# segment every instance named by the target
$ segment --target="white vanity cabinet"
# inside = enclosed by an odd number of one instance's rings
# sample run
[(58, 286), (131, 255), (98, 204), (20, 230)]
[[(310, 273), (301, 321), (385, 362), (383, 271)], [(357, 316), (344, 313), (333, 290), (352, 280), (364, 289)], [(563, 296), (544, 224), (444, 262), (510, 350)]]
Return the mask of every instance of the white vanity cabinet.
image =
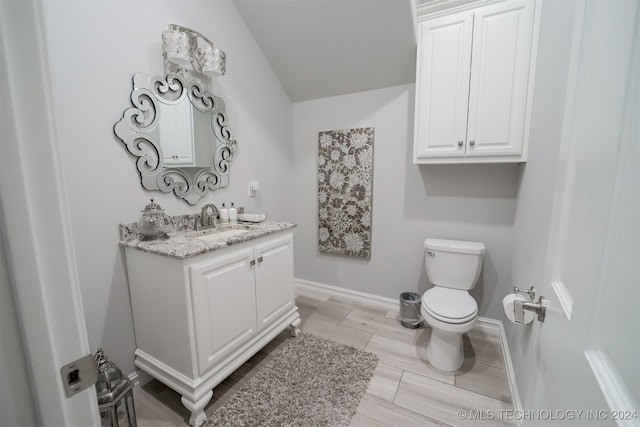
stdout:
[(261, 331), (295, 308), (293, 290), (292, 240), (290, 234), (285, 236), (268, 239), (264, 242), (256, 241), (255, 246), (236, 250), (224, 255), (212, 257), (189, 266), (189, 273), (193, 298), (194, 319), (207, 319), (207, 321), (195, 321), (195, 327), (199, 373), (203, 374)]
[(207, 420), (203, 408), (212, 396), (212, 389), (288, 326), (294, 335), (298, 334), (299, 315), (295, 306), (293, 287), (293, 233), (285, 231), (269, 235), (190, 258), (180, 259), (148, 253), (134, 248), (125, 248), (136, 339), (135, 365), (181, 394), (183, 404), (192, 412), (190, 425), (198, 426)]
[(536, 37), (536, 2), (532, 0), (506, 0), (452, 14), (439, 13), (436, 17), (427, 18), (419, 23), (418, 59), (417, 63), (414, 144), (414, 163), (522, 162), (526, 160), (528, 118), (530, 111)]

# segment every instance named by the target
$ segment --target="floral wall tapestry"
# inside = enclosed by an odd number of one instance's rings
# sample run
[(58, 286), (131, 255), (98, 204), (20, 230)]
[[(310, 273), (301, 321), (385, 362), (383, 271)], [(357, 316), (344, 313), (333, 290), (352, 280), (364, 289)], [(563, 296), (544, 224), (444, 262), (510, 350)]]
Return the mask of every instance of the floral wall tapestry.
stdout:
[(372, 200), (373, 156), (374, 127), (319, 132), (318, 164), (318, 244), (320, 252), (370, 258), (371, 248), (371, 222)]

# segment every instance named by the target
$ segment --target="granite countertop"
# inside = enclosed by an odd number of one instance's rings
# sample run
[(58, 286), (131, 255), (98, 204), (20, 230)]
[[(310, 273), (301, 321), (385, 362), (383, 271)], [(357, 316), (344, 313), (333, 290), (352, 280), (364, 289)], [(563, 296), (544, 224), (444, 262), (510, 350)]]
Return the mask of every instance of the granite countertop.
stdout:
[[(258, 238), (267, 235), (294, 228), (295, 224), (288, 222), (263, 221), (259, 223), (239, 222), (233, 225), (227, 224), (218, 224), (215, 228), (200, 230), (194, 230), (194, 215), (185, 215), (172, 218), (174, 222), (174, 231), (168, 233), (169, 238), (147, 241), (141, 240), (135, 223), (128, 223), (120, 224), (120, 246), (132, 248), (147, 252), (179, 259), (184, 259), (211, 252)], [(211, 240), (197, 239), (199, 237), (226, 230), (237, 230), (235, 229), (248, 230), (244, 233), (219, 240)]]

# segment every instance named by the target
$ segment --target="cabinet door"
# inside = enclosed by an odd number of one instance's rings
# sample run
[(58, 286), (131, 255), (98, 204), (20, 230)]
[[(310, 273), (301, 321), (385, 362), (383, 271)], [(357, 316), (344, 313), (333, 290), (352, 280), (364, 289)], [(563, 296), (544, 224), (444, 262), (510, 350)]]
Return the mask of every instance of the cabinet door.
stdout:
[(284, 236), (255, 246), (256, 266), (256, 294), (259, 329), (265, 327), (294, 306), (293, 283), (293, 245), (292, 234)]
[(192, 265), (189, 268), (193, 313), (193, 320), (198, 370), (202, 374), (253, 336), (257, 332), (254, 268), (251, 264), (253, 258), (253, 248), (247, 248), (222, 256), (217, 256), (211, 260)]
[(168, 165), (195, 166), (194, 159), (194, 143), (193, 120), (192, 107), (188, 98), (184, 98), (180, 103), (168, 105), (162, 103), (158, 103), (159, 111), (158, 113), (162, 120), (162, 126), (159, 126), (159, 141), (161, 145), (164, 157), (164, 163)]
[(418, 58), (416, 100), (416, 121), (415, 126), (414, 161), (419, 163), (421, 158), (444, 157), (464, 157), (464, 144), (466, 140), (467, 115), (473, 20), (473, 12), (468, 12), (426, 21), (420, 24), (420, 41), (418, 49)]
[(509, 1), (475, 10), (469, 105), (467, 156), (517, 155), (521, 153), (523, 146), (531, 45), (532, 39), (532, 22), (533, 4), (532, 1)]

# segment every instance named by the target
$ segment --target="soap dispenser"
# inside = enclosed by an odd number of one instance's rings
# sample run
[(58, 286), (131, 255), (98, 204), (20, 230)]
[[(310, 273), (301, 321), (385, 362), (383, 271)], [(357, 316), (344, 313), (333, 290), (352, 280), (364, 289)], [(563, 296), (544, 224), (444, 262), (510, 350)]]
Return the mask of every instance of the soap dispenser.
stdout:
[(224, 202), (222, 205), (222, 207), (219, 212), (220, 222), (221, 224), (225, 224), (229, 222), (229, 211), (226, 207)]
[(238, 220), (238, 212), (236, 207), (235, 207), (233, 202), (232, 201), (231, 206), (228, 211), (229, 218), (229, 222), (232, 224), (237, 224)]

